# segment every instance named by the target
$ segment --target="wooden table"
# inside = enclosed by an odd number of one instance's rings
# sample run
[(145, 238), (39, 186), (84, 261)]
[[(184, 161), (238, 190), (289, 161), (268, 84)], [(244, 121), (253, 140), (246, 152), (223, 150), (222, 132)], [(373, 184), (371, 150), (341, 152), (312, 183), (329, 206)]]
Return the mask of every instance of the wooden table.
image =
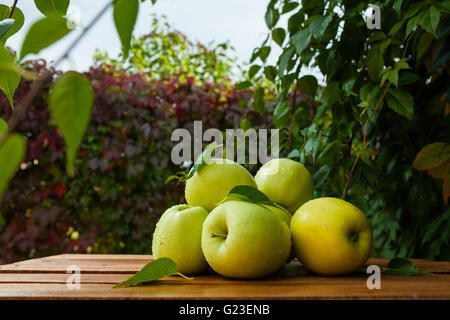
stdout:
[[(436, 274), (429, 276), (399, 276), (381, 275), (381, 289), (369, 290), (365, 284), (369, 275), (363, 271), (351, 275), (338, 277), (324, 277), (313, 274), (295, 277), (275, 278), (248, 281), (227, 279), (215, 274), (196, 276), (194, 280), (186, 280), (179, 277), (168, 277), (148, 285), (123, 288), (112, 288), (112, 286), (127, 279), (152, 259), (150, 255), (96, 255), (65, 254), (49, 257), (29, 260), (7, 265), (0, 266), (0, 299), (173, 299), (237, 299), (241, 300), (254, 299), (450, 299), (450, 262), (436, 262), (424, 260), (413, 260), (419, 267)], [(68, 277), (67, 268), (72, 265), (78, 266), (81, 271), (80, 276), (81, 280), (80, 289), (69, 290), (66, 284)], [(370, 259), (367, 263), (386, 267), (388, 260), (384, 259)]]

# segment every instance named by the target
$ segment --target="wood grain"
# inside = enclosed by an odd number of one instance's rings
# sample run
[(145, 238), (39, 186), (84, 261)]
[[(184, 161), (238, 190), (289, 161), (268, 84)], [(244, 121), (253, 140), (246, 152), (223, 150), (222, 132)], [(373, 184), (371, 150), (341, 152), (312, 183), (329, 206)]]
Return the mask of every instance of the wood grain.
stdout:
[[(0, 266), (0, 299), (7, 299), (450, 299), (450, 262), (437, 262), (422, 260), (413, 260), (418, 266), (434, 273), (434, 276), (413, 276), (409, 277), (381, 275), (381, 290), (369, 290), (366, 285), (368, 275), (363, 271), (340, 277), (324, 277), (312, 274), (296, 277), (270, 278), (255, 280), (241, 280), (227, 279), (211, 272), (200, 276), (195, 276), (193, 281), (177, 277), (168, 277), (148, 285), (123, 288), (111, 288), (114, 284), (124, 281), (153, 259), (150, 255), (75, 255), (65, 254), (56, 256), (30, 260), (8, 265)], [(69, 265), (77, 265), (81, 270), (80, 280), (81, 290), (69, 290), (65, 284), (69, 276), (66, 272)], [(370, 259), (367, 264), (374, 264), (385, 267), (389, 261), (384, 259)]]

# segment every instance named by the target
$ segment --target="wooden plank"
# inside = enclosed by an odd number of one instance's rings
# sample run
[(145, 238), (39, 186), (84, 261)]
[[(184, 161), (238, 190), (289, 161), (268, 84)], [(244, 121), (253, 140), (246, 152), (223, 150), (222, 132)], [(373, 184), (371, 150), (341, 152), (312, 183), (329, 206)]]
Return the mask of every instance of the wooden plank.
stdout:
[[(433, 276), (417, 276), (409, 277), (381, 275), (381, 290), (369, 290), (366, 285), (368, 275), (363, 271), (342, 277), (323, 277), (312, 274), (298, 277), (270, 278), (255, 280), (239, 280), (227, 279), (211, 272), (210, 274), (195, 276), (194, 280), (188, 280), (178, 277), (167, 277), (150, 285), (112, 289), (114, 284), (124, 281), (153, 258), (148, 255), (77, 255), (66, 254), (30, 260), (8, 265), (0, 266), (0, 298), (5, 299), (450, 299), (450, 263), (421, 260), (413, 260), (417, 265), (437, 274)], [(65, 284), (69, 276), (66, 272), (69, 265), (77, 265), (81, 270), (81, 290), (69, 290)], [(371, 259), (367, 262), (385, 267), (389, 261), (385, 259)]]
[[(0, 273), (67, 273), (67, 266), (75, 265), (79, 267), (82, 273), (125, 274), (133, 274), (140, 270), (144, 265), (153, 259), (151, 255), (95, 255), (66, 254), (43, 258), (28, 260), (12, 264), (0, 266)], [(412, 259), (418, 266), (428, 271), (435, 273), (450, 273), (450, 262), (439, 262), (415, 259)], [(375, 264), (381, 267), (386, 267), (389, 260), (385, 259), (369, 259), (367, 265)]]
[(311, 276), (295, 277), (295, 282), (284, 279), (273, 280), (245, 281), (219, 281), (213, 285), (209, 282), (198, 283), (198, 281), (179, 280), (173, 281), (162, 281), (154, 284), (134, 287), (113, 289), (111, 284), (81, 284), (81, 290), (68, 290), (65, 284), (9, 283), (11, 284), (0, 283), (0, 297), (4, 299), (12, 298), (17, 299), (375, 299), (450, 299), (450, 275), (442, 274), (438, 276), (400, 277), (382, 275), (381, 290), (367, 290), (365, 277), (327, 277)]

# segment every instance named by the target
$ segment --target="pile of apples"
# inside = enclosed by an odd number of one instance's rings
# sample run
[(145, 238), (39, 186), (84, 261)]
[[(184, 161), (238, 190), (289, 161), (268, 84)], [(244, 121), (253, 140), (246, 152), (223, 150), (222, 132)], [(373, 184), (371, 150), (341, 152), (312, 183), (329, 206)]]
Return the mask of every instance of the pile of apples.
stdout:
[[(328, 197), (311, 200), (313, 195), (313, 180), (308, 170), (298, 162), (284, 158), (271, 160), (262, 166), (254, 177), (241, 165), (229, 160), (212, 158), (202, 169), (197, 171), (186, 181), (185, 196), (187, 204), (176, 205), (166, 210), (157, 223), (153, 238), (152, 251), (155, 258), (168, 257), (175, 261), (179, 272), (186, 274), (197, 274), (207, 271), (209, 266), (216, 272), (226, 277), (246, 279), (265, 277), (276, 271), (295, 257), (308, 269), (321, 275), (339, 275), (353, 272), (365, 264), (370, 254), (372, 246), (372, 233), (371, 228), (364, 214), (355, 206), (341, 199)], [(274, 204), (263, 204), (247, 200), (243, 197), (229, 196), (230, 190), (237, 186), (248, 186), (256, 188), (267, 196)]]

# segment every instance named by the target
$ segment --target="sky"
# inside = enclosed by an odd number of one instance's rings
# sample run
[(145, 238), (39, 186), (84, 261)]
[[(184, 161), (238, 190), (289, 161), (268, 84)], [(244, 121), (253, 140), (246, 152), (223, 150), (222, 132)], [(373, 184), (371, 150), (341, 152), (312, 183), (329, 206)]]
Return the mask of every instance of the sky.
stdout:
[[(150, 32), (151, 14), (166, 15), (170, 24), (176, 29), (186, 34), (190, 40), (199, 41), (206, 44), (213, 40), (217, 43), (228, 41), (235, 49), (235, 54), (239, 63), (243, 64), (249, 61), (253, 49), (261, 44), (268, 32), (264, 19), (265, 9), (269, 0), (160, 0), (153, 6), (150, 0), (145, 2), (141, 4), (138, 20), (135, 27), (134, 35), (138, 37)], [(85, 71), (92, 65), (93, 55), (97, 49), (107, 51), (110, 57), (118, 57), (121, 48), (119, 39), (115, 29), (112, 14), (112, 9), (109, 10), (71, 53), (70, 58), (60, 65), (59, 69)], [(19, 0), (18, 5), (25, 15), (25, 23), (21, 30), (7, 41), (7, 45), (16, 51), (20, 51), (21, 44), (30, 26), (44, 16), (35, 8), (33, 0)], [(107, 4), (110, 0), (71, 0), (71, 6), (76, 6), (68, 12), (79, 10), (80, 23), (81, 27), (86, 26), (97, 13)], [(36, 56), (29, 55), (28, 58), (41, 58), (45, 57), (47, 61), (55, 61), (83, 29), (79, 27), (73, 31), (67, 36), (50, 47), (42, 51)], [(268, 63), (275, 63), (281, 51), (275, 43)], [(0, 0), (1, 4), (11, 5), (14, 0)]]

